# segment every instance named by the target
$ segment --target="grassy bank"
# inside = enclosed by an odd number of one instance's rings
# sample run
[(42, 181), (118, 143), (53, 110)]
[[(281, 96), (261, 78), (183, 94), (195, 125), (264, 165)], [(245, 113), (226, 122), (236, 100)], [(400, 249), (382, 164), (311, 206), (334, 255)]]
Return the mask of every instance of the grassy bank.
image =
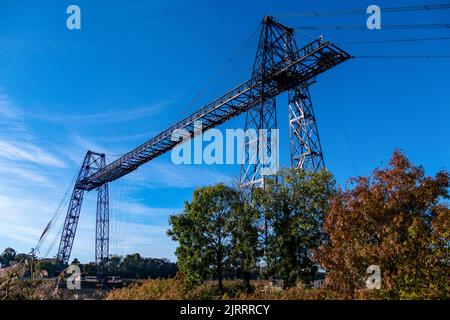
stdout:
[(252, 288), (251, 292), (247, 292), (243, 282), (238, 280), (224, 282), (225, 293), (221, 296), (216, 282), (207, 282), (197, 287), (190, 289), (184, 286), (183, 281), (177, 278), (173, 279), (160, 279), (148, 280), (140, 284), (135, 284), (125, 288), (113, 290), (107, 295), (106, 299), (111, 300), (179, 300), (183, 299), (194, 300), (292, 300), (311, 300), (338, 299), (342, 298), (330, 291), (323, 289), (307, 289), (300, 285), (284, 290), (278, 287), (272, 286), (266, 281), (256, 281), (252, 282)]

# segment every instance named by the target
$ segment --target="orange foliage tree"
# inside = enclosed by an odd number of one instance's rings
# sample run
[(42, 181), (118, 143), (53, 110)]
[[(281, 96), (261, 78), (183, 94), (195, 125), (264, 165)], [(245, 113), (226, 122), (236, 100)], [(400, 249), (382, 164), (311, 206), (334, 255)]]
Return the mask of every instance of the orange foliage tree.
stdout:
[[(353, 186), (340, 191), (331, 200), (330, 209), (325, 216), (324, 229), (329, 238), (317, 251), (316, 256), (320, 264), (327, 271), (326, 285), (348, 298), (366, 297), (370, 296), (379, 298), (408, 299), (450, 298), (450, 228), (449, 189), (450, 175), (442, 170), (433, 177), (426, 177), (423, 168), (412, 165), (405, 155), (396, 150), (386, 169), (376, 169), (370, 177), (359, 177), (351, 180)], [(365, 282), (370, 275), (366, 273), (370, 265), (379, 265), (381, 272), (381, 290), (367, 290)]]

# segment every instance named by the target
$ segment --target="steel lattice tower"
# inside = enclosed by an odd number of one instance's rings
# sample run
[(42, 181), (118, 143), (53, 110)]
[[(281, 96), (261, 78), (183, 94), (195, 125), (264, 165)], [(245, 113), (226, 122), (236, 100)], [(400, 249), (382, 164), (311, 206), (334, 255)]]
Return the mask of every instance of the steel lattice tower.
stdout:
[[(288, 91), (290, 139), (291, 167), (315, 171), (324, 167), (323, 155), (308, 86), (314, 81), (310, 80), (306, 82), (300, 83)], [(253, 143), (247, 139), (244, 146), (245, 161), (241, 168), (241, 186), (250, 188), (264, 186), (265, 176), (263, 172), (265, 162), (264, 157), (272, 155), (277, 150), (272, 150), (272, 129), (277, 129), (276, 97), (268, 98), (271, 88), (267, 81), (263, 80), (260, 86), (259, 104), (247, 112), (245, 129), (267, 130), (267, 145)], [(298, 49), (294, 35), (294, 30), (281, 24), (269, 17), (265, 17), (263, 21), (260, 36), (256, 57), (253, 69), (253, 77), (264, 74), (280, 61), (291, 60)], [(287, 83), (296, 81), (291, 76), (298, 74), (298, 69), (303, 67), (296, 64), (289, 70), (290, 74), (285, 74), (281, 80)], [(260, 151), (260, 146), (267, 147), (267, 152)], [(257, 139), (261, 139), (259, 133)], [(278, 159), (278, 153), (274, 157)], [(273, 144), (277, 145), (278, 141)], [(257, 146), (257, 150), (253, 149)]]
[[(95, 245), (96, 249), (95, 254), (96, 263), (101, 264), (107, 260), (109, 256), (109, 187), (107, 182), (98, 188), (97, 202), (96, 223), (96, 234)], [(100, 162), (101, 168), (104, 168), (106, 165), (105, 156), (101, 155)]]
[[(253, 188), (264, 185), (265, 176), (262, 171), (267, 161), (266, 157), (270, 157), (272, 154), (272, 135), (272, 129), (277, 129), (276, 97), (270, 97), (267, 93), (270, 89), (268, 82), (263, 80), (258, 88), (259, 94), (259, 103), (253, 108), (247, 111), (246, 117), (245, 130), (254, 129), (257, 134), (257, 142), (251, 141), (247, 138), (244, 145), (244, 162), (241, 168), (241, 186)], [(266, 74), (276, 63), (281, 61), (285, 57), (283, 47), (279, 45), (282, 42), (283, 34), (289, 30), (277, 24), (269, 17), (265, 17), (263, 21), (256, 55), (252, 73), (253, 77)], [(267, 129), (267, 145), (263, 146), (267, 148), (267, 152), (262, 152), (260, 143), (261, 139), (260, 130)]]
[[(309, 85), (315, 82), (315, 77), (307, 82), (301, 83), (288, 91), (289, 115), (290, 139), (291, 167), (305, 169), (303, 170), (317, 171), (325, 167), (321, 145), (309, 89)], [(289, 51), (294, 52), (298, 50), (296, 44), (295, 38), (291, 35), (288, 42), (287, 40)], [(292, 68), (297, 68), (297, 65)], [(324, 58), (326, 61), (326, 54)]]
[[(60, 242), (57, 256), (58, 260), (64, 263), (68, 263), (72, 249), (84, 196), (85, 190), (80, 183), (87, 177), (98, 172), (106, 166), (105, 154), (96, 153), (91, 151), (88, 151), (83, 162), (76, 181), (69, 205)], [(98, 187), (96, 227), (96, 249), (95, 254), (96, 262), (100, 263), (108, 258), (109, 250), (109, 205), (108, 182)]]

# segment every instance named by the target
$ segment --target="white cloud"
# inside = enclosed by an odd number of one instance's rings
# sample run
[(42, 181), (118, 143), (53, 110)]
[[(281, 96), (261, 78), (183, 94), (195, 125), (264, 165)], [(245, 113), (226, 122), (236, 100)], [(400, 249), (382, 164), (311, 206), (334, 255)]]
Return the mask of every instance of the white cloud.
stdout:
[[(5, 94), (0, 92), (0, 115), (2, 115), (9, 118), (14, 118), (20, 116), (21, 114), (20, 110), (18, 108), (14, 107), (12, 102), (8, 95)], [(1, 87), (0, 90), (1, 92)]]
[(45, 121), (61, 123), (61, 122), (82, 123), (80, 124), (88, 123), (111, 122), (122, 122), (151, 116), (159, 113), (164, 108), (168, 107), (173, 102), (159, 102), (150, 106), (130, 109), (122, 108), (119, 110), (114, 109), (105, 112), (81, 115), (74, 114), (72, 115), (63, 115), (49, 114), (45, 115), (41, 114), (37, 115), (30, 115), (31, 118)]
[(5, 175), (2, 177), (9, 177), (13, 179), (18, 178), (28, 181), (32, 182), (45, 183), (50, 183), (47, 177), (33, 170), (17, 166), (10, 163), (6, 164), (3, 161), (0, 165), (0, 171)]
[(31, 162), (47, 166), (56, 167), (60, 168), (65, 167), (65, 163), (59, 159), (45, 151), (41, 148), (32, 143), (23, 141), (11, 140), (13, 141), (1, 140), (0, 138), (0, 156), (8, 159), (15, 160), (19, 160)]
[(169, 224), (159, 225), (145, 225), (134, 223), (128, 223), (127, 230), (127, 234), (125, 242), (118, 244), (115, 249), (119, 254), (124, 252), (128, 254), (137, 251), (142, 255), (146, 257), (163, 258), (167, 258), (173, 261), (176, 261), (174, 254), (177, 244), (171, 240), (169, 236), (166, 233), (169, 228)]
[[(53, 155), (46, 151), (40, 146), (33, 142), (33, 136), (29, 133), (23, 120), (23, 114), (20, 109), (15, 105), (10, 97), (4, 93), (4, 89), (0, 86), (0, 157), (11, 160), (29, 162), (46, 166), (62, 168), (60, 167), (65, 167), (64, 162)], [(3, 166), (3, 170), (8, 169)], [(17, 167), (17, 164), (11, 164)], [(23, 176), (24, 171), (21, 171)]]
[(0, 237), (4, 243), (0, 243), (0, 246), (10, 246), (9, 241), (16, 241), (20, 243), (22, 247), (24, 246), (27, 251), (31, 246), (36, 244), (39, 237), (43, 229), (44, 221), (50, 217), (53, 211), (52, 202), (47, 199), (52, 197), (45, 197), (37, 191), (34, 195), (29, 193), (25, 186), (20, 193), (11, 193), (3, 191), (0, 195)]
[[(0, 93), (0, 247), (13, 246), (23, 253), (36, 243), (46, 225), (54, 213), (69, 181), (79, 168), (85, 151), (90, 150), (112, 154), (121, 153), (114, 149), (119, 148), (116, 143), (110, 144), (113, 148), (106, 148), (96, 139), (92, 141), (78, 135), (67, 134), (54, 137), (55, 141), (63, 142), (58, 154), (48, 147), (47, 137), (42, 137), (40, 132), (32, 132), (32, 118), (27, 118), (8, 96)], [(120, 197), (119, 202), (114, 202), (114, 198), (111, 194), (111, 253), (126, 254), (136, 252), (148, 257), (165, 257), (174, 260), (174, 252), (176, 245), (165, 233), (169, 229), (168, 220), (169, 215), (182, 211), (178, 208), (161, 208), (149, 207), (133, 199)], [(170, 188), (190, 188), (212, 183), (229, 181), (229, 177), (211, 168), (196, 166), (177, 166), (172, 164), (169, 159), (162, 158), (147, 164), (131, 175), (123, 178), (128, 192), (134, 187), (143, 188), (165, 187)], [(82, 262), (92, 261), (94, 257), (96, 199), (95, 194), (88, 194), (85, 199), (74, 244), (71, 259), (78, 257)], [(124, 121), (151, 115), (168, 104), (160, 104), (151, 107), (78, 116), (49, 116), (47, 120), (56, 121), (95, 122)], [(54, 243), (50, 256), (56, 253), (59, 240), (58, 232), (63, 224), (67, 209), (65, 205), (39, 253), (45, 254), (49, 246)]]
[(176, 165), (171, 163), (169, 159), (162, 159), (162, 161), (153, 161), (141, 167), (138, 172), (136, 171), (125, 178), (130, 179), (131, 183), (150, 188), (160, 187), (179, 188), (190, 188), (219, 183), (229, 183), (233, 180), (231, 177), (218, 171), (213, 168), (208, 168), (204, 166), (188, 165)]
[(60, 183), (54, 178), (65, 165), (64, 161), (45, 150), (44, 143), (38, 144), (34, 142), (39, 139), (29, 131), (20, 108), (16, 106), (0, 87), (0, 242), (0, 246), (9, 246), (14, 245), (23, 252), (27, 251), (31, 246), (36, 244), (45, 224), (50, 218), (57, 205), (59, 193), (55, 192), (54, 185)]
[(149, 207), (137, 202), (129, 201), (123, 201), (114, 204), (118, 209), (122, 211), (126, 211), (130, 214), (138, 216), (147, 216), (156, 218), (163, 217), (168, 217), (175, 212), (179, 212), (183, 209), (177, 208), (161, 208)]

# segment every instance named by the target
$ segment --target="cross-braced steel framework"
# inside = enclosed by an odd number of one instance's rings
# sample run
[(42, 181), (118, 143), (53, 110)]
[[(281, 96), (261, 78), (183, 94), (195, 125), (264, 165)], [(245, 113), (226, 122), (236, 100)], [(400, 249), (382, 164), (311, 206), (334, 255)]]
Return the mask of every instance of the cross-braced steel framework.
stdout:
[[(312, 78), (307, 81), (298, 83), (288, 91), (290, 138), (291, 167), (315, 171), (324, 167), (324, 161), (316, 121), (309, 91), (309, 85), (316, 79)], [(264, 186), (265, 178), (264, 169), (269, 163), (268, 157), (274, 156), (275, 161), (278, 161), (278, 154), (273, 154), (278, 150), (272, 150), (272, 145), (277, 146), (277, 143), (272, 144), (272, 130), (277, 128), (276, 97), (269, 98), (266, 93), (270, 91), (270, 86), (263, 80), (259, 89), (260, 102), (246, 113), (246, 130), (250, 129), (261, 130), (267, 130), (267, 135), (266, 143), (254, 143), (247, 139), (244, 146), (245, 160), (241, 168), (241, 186), (248, 188), (260, 187)], [(293, 29), (281, 24), (270, 17), (264, 17), (253, 72), (254, 77), (260, 74), (264, 74), (280, 61), (286, 61), (291, 62), (294, 53), (298, 51)], [(302, 64), (295, 64), (279, 80), (289, 86), (296, 82), (294, 78), (302, 68)], [(258, 139), (265, 138), (265, 136), (258, 135)], [(260, 150), (261, 146), (267, 150)]]
[[(290, 92), (292, 130), (291, 141), (295, 141), (298, 146), (293, 153), (294, 165), (306, 168), (306, 164), (313, 162), (310, 158), (314, 156), (323, 162), (307, 86), (318, 75), (349, 59), (350, 55), (331, 43), (318, 38), (297, 51), (292, 29), (282, 25), (270, 17), (265, 17), (259, 45), (251, 79), (237, 86), (192, 114), (163, 131), (151, 139), (109, 164), (105, 165), (105, 155), (89, 151), (86, 156), (76, 182), (68, 209), (57, 257), (62, 263), (67, 263), (69, 259), (85, 192), (98, 189), (98, 196), (96, 238), (96, 260), (99, 264), (108, 257), (109, 226), (108, 211), (108, 183), (128, 174), (153, 159), (169, 151), (179, 144), (183, 142), (180, 132), (188, 133), (192, 136), (199, 134), (196, 123), (201, 120), (203, 132), (219, 125), (245, 112), (252, 110), (247, 116), (246, 127), (267, 128), (276, 128), (275, 98), (285, 92)], [(260, 168), (254, 166), (242, 172), (247, 172), (244, 180), (251, 184), (260, 178)], [(302, 128), (307, 124), (309, 129), (298, 130), (293, 128)], [(317, 142), (314, 146), (310, 141), (317, 138)], [(174, 139), (177, 135), (181, 139)], [(267, 142), (273, 137), (269, 136)]]
[[(252, 141), (247, 137), (244, 146), (244, 161), (241, 168), (241, 185), (245, 187), (250, 187), (263, 185), (265, 179), (264, 168), (270, 164), (269, 159), (276, 150), (272, 150), (272, 138), (273, 129), (277, 129), (276, 97), (271, 97), (267, 94), (270, 90), (270, 79), (263, 78), (258, 88), (259, 98), (258, 104), (254, 107), (247, 111), (246, 118), (245, 131), (255, 129), (257, 134), (254, 138), (258, 141)], [(280, 44), (283, 40), (283, 34), (288, 31), (285, 27), (277, 24), (274, 20), (269, 17), (265, 17), (262, 26), (257, 51), (253, 68), (252, 76), (265, 75), (276, 63), (281, 61), (285, 58), (284, 49)], [(261, 130), (267, 130), (263, 136)], [(276, 157), (278, 160), (278, 153)]]
[[(60, 242), (57, 256), (58, 260), (67, 263), (70, 257), (71, 252), (76, 232), (85, 191), (81, 184), (81, 181), (102, 169), (106, 166), (105, 154), (88, 151), (83, 162), (76, 181), (69, 205)], [(100, 263), (108, 258), (109, 250), (109, 205), (108, 182), (98, 187), (96, 227), (96, 249), (95, 254), (96, 262)]]
[[(97, 204), (96, 223), (96, 232), (95, 247), (96, 245), (95, 256), (96, 262), (99, 264), (103, 263), (108, 258), (109, 254), (109, 188), (108, 183), (106, 183), (99, 187), (98, 188)], [(103, 154), (100, 159), (101, 168), (104, 168), (106, 165), (105, 157)]]
[(310, 96), (308, 85), (300, 85), (288, 92), (289, 110), (290, 137), (291, 167), (296, 168), (300, 168), (312, 171), (317, 171), (325, 167), (320, 140), (313, 108)]

